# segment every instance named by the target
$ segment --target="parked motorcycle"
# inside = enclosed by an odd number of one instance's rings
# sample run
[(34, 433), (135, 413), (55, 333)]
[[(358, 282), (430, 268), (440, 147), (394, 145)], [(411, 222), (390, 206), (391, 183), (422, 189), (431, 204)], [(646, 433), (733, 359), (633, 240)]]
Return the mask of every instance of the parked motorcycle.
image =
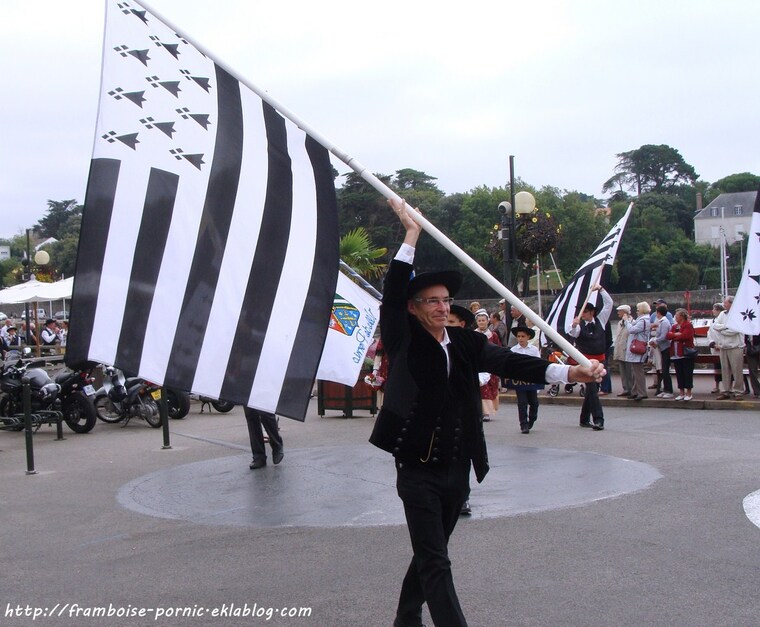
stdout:
[(168, 414), (171, 419), (182, 419), (189, 413), (191, 403), (189, 394), (182, 391), (170, 388), (164, 388), (167, 398)]
[(65, 369), (56, 374), (54, 381), (60, 388), (55, 404), (56, 409), (60, 408), (63, 413), (64, 422), (76, 433), (86, 433), (92, 430), (97, 421), (97, 415), (93, 400), (95, 393), (93, 385), (94, 379), (91, 375), (91, 369), (83, 370), (73, 370)]
[(151, 427), (159, 428), (162, 423), (157, 403), (161, 395), (161, 387), (137, 377), (126, 378), (122, 371), (112, 366), (103, 366), (104, 374), (103, 386), (95, 394), (95, 407), (98, 418), (107, 423), (118, 423), (124, 421), (125, 427), (131, 419), (136, 417), (145, 420)]
[(203, 413), (203, 409), (205, 405), (209, 405), (213, 407), (220, 413), (228, 413), (234, 408), (235, 404), (228, 401), (212, 399), (212, 398), (204, 396), (198, 396), (201, 403), (201, 413)]
[[(52, 381), (44, 369), (30, 366), (35, 365), (30, 361), (24, 361), (20, 352), (16, 351), (9, 351), (3, 364), (0, 376), (0, 420), (7, 430), (21, 431), (24, 426), (23, 380), (28, 379), (30, 390), (31, 410), (35, 417), (35, 422), (38, 426), (45, 422), (55, 422), (57, 418), (55, 404), (60, 388), (58, 384)], [(23, 353), (27, 356), (32, 352), (27, 348)]]

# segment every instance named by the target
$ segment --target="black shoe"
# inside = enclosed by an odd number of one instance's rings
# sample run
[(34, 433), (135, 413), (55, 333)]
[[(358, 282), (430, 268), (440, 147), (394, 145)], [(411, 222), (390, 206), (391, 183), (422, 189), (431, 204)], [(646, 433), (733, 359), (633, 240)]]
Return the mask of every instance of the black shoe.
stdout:
[(260, 459), (255, 459), (249, 464), (249, 468), (252, 470), (261, 468), (265, 466), (266, 466), (266, 460), (264, 457), (263, 459), (259, 458)]
[(585, 428), (591, 428), (592, 426), (593, 425), (589, 422), (580, 422), (579, 425), (580, 427)]
[(420, 622), (408, 623), (397, 617), (393, 623), (393, 627), (425, 627), (425, 625)]
[(603, 423), (593, 423), (595, 424), (591, 425), (593, 430), (598, 431), (604, 430), (604, 428)]
[(534, 427), (536, 420), (537, 422), (537, 417), (536, 419), (530, 420), (528, 423), (528, 429), (532, 429)]
[(528, 434), (530, 433), (530, 429), (526, 426), (521, 428), (521, 433), (524, 434)]
[(648, 398), (648, 396), (632, 396), (630, 400), (637, 401), (641, 401)]
[(470, 501), (465, 501), (460, 511), (460, 515), (467, 516), (471, 515), (471, 508), (469, 502)]
[(280, 463), (283, 459), (284, 457), (284, 453), (283, 449), (279, 449), (279, 450), (275, 452), (274, 451), (272, 455), (273, 463), (276, 465)]

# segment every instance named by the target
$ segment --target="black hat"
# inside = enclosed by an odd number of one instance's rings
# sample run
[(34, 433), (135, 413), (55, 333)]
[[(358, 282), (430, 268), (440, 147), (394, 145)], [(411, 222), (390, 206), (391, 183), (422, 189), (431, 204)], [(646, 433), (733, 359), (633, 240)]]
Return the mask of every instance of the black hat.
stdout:
[(47, 319), (45, 323), (45, 326), (49, 325), (49, 324), (57, 322), (53, 319)]
[(466, 327), (471, 327), (475, 320), (475, 315), (468, 308), (457, 305), (451, 305), (450, 312), (458, 317), (459, 319), (464, 321)]
[(597, 309), (596, 305), (590, 302), (587, 302), (582, 311), (589, 311), (595, 313), (596, 313)]
[(532, 328), (522, 325), (511, 328), (511, 333), (516, 336), (518, 332), (522, 332), (526, 333), (532, 340), (535, 336), (535, 332)]
[(408, 287), (408, 298), (412, 298), (422, 290), (428, 287), (436, 285), (444, 285), (448, 290), (450, 297), (454, 297), (461, 286), (463, 281), (463, 275), (457, 271), (445, 270), (447, 271), (429, 272), (425, 272), (415, 275), (410, 281)]

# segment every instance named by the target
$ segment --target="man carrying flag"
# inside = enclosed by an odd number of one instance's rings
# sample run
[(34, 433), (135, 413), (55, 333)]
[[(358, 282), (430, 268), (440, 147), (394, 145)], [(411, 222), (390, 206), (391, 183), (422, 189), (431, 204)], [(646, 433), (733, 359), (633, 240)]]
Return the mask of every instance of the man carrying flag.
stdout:
[(522, 380), (540, 383), (600, 381), (605, 372), (602, 365), (592, 360), (588, 366), (563, 366), (535, 357), (521, 355), (489, 343), (483, 335), (468, 329), (447, 326), (451, 303), (462, 281), (461, 273), (450, 271), (422, 273), (411, 278), (415, 248), (421, 229), (401, 199), (389, 200), (406, 231), (404, 241), (387, 273), (381, 309), (381, 339), (390, 360), (384, 402), (369, 441), (394, 455), (397, 473), (397, 490), (404, 507), (414, 554), (401, 588), (394, 627), (420, 627), (422, 603), (427, 602), (435, 626), (461, 627), (467, 624), (454, 587), (447, 545), (469, 492), (469, 476), (471, 463), (479, 483), (489, 470), (480, 406), (478, 372), (488, 372), (504, 377), (519, 375)]
[[(606, 363), (606, 335), (605, 331), (613, 306), (613, 300), (604, 288), (597, 284), (592, 288), (592, 292), (599, 292), (602, 298), (603, 306), (598, 312), (596, 304), (587, 302), (580, 316), (574, 318), (566, 333), (575, 339), (575, 345), (587, 358), (596, 360), (602, 363)], [(593, 381), (586, 385), (584, 399), (580, 414), (580, 427), (590, 428), (599, 431), (604, 429), (604, 420), (603, 409), (598, 395), (599, 385)]]

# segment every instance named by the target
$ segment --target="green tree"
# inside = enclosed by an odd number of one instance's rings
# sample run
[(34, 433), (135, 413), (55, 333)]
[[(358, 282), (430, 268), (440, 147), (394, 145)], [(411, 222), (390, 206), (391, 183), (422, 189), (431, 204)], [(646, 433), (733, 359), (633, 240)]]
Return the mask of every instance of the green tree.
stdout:
[(715, 193), (715, 197), (721, 193), (730, 193), (756, 191), (760, 186), (760, 176), (755, 175), (748, 172), (729, 175), (714, 182), (710, 187), (710, 191)]
[(437, 178), (420, 171), (409, 168), (396, 170), (394, 182), (397, 189), (401, 191), (426, 189), (439, 191), (434, 182)]
[(0, 289), (12, 286), (18, 283), (22, 268), (19, 260), (17, 259), (10, 258), (0, 261)]
[(339, 244), (339, 254), (341, 259), (359, 274), (367, 279), (375, 279), (380, 277), (384, 274), (387, 264), (376, 261), (387, 254), (387, 248), (375, 248), (372, 244), (366, 230), (362, 227), (358, 227), (341, 237)]
[(662, 220), (656, 224), (650, 224), (651, 228), (667, 228), (666, 238), (672, 231), (672, 226), (680, 230), (689, 237), (693, 236), (695, 204), (686, 201), (682, 196), (696, 198), (681, 187), (679, 189), (670, 194), (652, 192), (643, 194), (635, 200), (635, 208), (644, 219), (655, 214), (645, 211), (650, 208), (658, 208), (662, 215)]
[(698, 175), (692, 166), (685, 161), (677, 149), (664, 145), (644, 145), (637, 149), (617, 154), (618, 162), (615, 168), (615, 174), (603, 184), (602, 191), (606, 193), (612, 190), (622, 190), (629, 189), (640, 195), (645, 192), (664, 192), (680, 183), (687, 183), (692, 184), (698, 179)]
[[(454, 242), (459, 244), (457, 230), (459, 224), (461, 220), (461, 210), (467, 194), (459, 193), (442, 197), (439, 202), (425, 210), (424, 214), (429, 221)], [(429, 270), (458, 267), (458, 262), (448, 250), (429, 236), (420, 238), (415, 255), (415, 265), (422, 270)]]
[(81, 215), (82, 210), (82, 206), (77, 204), (76, 200), (69, 200), (57, 201), (47, 200), (48, 208), (46, 215), (35, 225), (34, 230), (40, 235), (45, 238), (54, 238), (59, 239), (62, 237), (61, 230), (73, 215)]
[(685, 262), (678, 262), (670, 266), (669, 270), (670, 274), (670, 279), (668, 289), (675, 290), (691, 290), (696, 288), (699, 284), (699, 269), (697, 265)]

